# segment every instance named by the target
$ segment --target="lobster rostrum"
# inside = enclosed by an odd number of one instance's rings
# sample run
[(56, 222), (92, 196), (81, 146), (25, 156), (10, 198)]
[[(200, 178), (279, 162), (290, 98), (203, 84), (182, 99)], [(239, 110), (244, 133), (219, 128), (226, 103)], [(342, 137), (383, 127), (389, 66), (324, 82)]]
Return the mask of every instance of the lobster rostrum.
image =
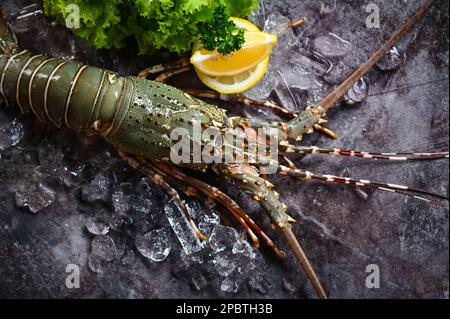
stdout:
[[(302, 267), (319, 297), (326, 298), (326, 294), (313, 268), (291, 229), (294, 219), (287, 214), (288, 207), (280, 201), (280, 196), (264, 175), (268, 166), (275, 167), (278, 174), (287, 175), (301, 180), (314, 179), (329, 183), (352, 185), (403, 194), (434, 203), (432, 197), (447, 200), (445, 196), (400, 185), (382, 183), (365, 180), (318, 174), (297, 168), (286, 156), (290, 153), (324, 154), (399, 161), (448, 158), (448, 152), (398, 153), (380, 153), (318, 148), (314, 146), (299, 146), (290, 141), (300, 141), (303, 135), (317, 131), (333, 134), (322, 126), (327, 111), (342, 98), (363, 75), (377, 62), (432, 4), (432, 0), (428, 0), (387, 42), (348, 78), (318, 104), (307, 108), (287, 122), (267, 122), (239, 117), (229, 117), (223, 109), (202, 101), (183, 91), (162, 83), (132, 76), (120, 77), (114, 72), (70, 61), (33, 54), (18, 47), (16, 40), (0, 10), (0, 102), (7, 106), (17, 105), (23, 113), (33, 113), (40, 121), (52, 124), (57, 127), (67, 126), (80, 133), (99, 135), (116, 147), (120, 155), (133, 167), (142, 172), (171, 195), (183, 210), (197, 235), (203, 239), (207, 239), (196, 226), (178, 193), (182, 191), (189, 196), (208, 197), (225, 206), (244, 228), (256, 247), (262, 239), (279, 257), (284, 255), (258, 225), (228, 196), (221, 190), (186, 174), (182, 168), (204, 171), (210, 170), (231, 180), (264, 207), (276, 228), (282, 233), (299, 263)], [(197, 146), (200, 151), (211, 147), (216, 141), (203, 138), (192, 138), (197, 122), (204, 129), (211, 129), (222, 137), (231, 132), (241, 136), (243, 143), (223, 144), (221, 148), (231, 147), (233, 154), (242, 159), (238, 162), (191, 162), (173, 163), (171, 156), (175, 143), (170, 133), (177, 128), (184, 128), (189, 134), (189, 142)], [(275, 141), (278, 154), (284, 163), (280, 163), (270, 155), (262, 155), (255, 159), (247, 150), (251, 146), (268, 151), (267, 140)]]

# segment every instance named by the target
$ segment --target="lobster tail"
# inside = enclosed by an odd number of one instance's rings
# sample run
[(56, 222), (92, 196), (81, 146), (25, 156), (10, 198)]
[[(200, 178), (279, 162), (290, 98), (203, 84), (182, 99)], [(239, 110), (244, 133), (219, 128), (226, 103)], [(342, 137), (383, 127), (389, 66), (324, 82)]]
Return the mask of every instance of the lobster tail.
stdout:
[(10, 55), (15, 53), (18, 49), (17, 44), (17, 40), (14, 34), (10, 29), (7, 23), (2, 10), (0, 8), (0, 55)]

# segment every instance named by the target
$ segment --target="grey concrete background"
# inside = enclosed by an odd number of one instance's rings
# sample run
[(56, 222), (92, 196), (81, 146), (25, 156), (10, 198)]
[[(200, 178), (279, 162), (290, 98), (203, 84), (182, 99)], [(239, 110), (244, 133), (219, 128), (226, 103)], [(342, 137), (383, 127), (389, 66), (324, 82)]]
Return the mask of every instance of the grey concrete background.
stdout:
[[(265, 248), (259, 254), (263, 260), (254, 274), (260, 276), (259, 285), (242, 284), (237, 294), (221, 292), (219, 279), (207, 277), (207, 286), (196, 291), (191, 275), (204, 267), (192, 262), (186, 268), (180, 267), (180, 248), (175, 240), (169, 258), (160, 263), (151, 262), (138, 255), (130, 239), (140, 228), (110, 233), (117, 245), (136, 253), (131, 265), (116, 261), (102, 274), (93, 273), (87, 265), (93, 236), (87, 233), (85, 225), (93, 217), (111, 221), (114, 211), (108, 194), (125, 181), (137, 185), (142, 177), (122, 163), (111, 148), (100, 141), (93, 145), (87, 145), (69, 131), (58, 131), (41, 126), (30, 116), (20, 116), (18, 111), (1, 109), (1, 128), (12, 127), (25, 134), (17, 145), (0, 150), (0, 297), (51, 298), (125, 298), (315, 298), (314, 293), (291, 256), (280, 262)], [(271, 176), (292, 216), (298, 220), (295, 231), (331, 298), (448, 298), (448, 207), (431, 206), (415, 199), (378, 191), (370, 192), (367, 200), (362, 199), (354, 189), (315, 182), (298, 182), (288, 178)], [(305, 144), (353, 149), (392, 151), (448, 150), (448, 0), (436, 1), (430, 11), (399, 43), (398, 48), (407, 54), (407, 61), (397, 71), (385, 72), (375, 69), (366, 74), (371, 84), (368, 100), (356, 106), (340, 106), (330, 114), (328, 127), (340, 136), (334, 141), (316, 134), (306, 138)], [(372, 1), (380, 7), (381, 29), (366, 29), (366, 1), (335, 1), (335, 9), (326, 14), (323, 8), (334, 8), (333, 1), (306, 1), (278, 0), (263, 1), (259, 11), (252, 19), (260, 26), (271, 12), (278, 11), (292, 19), (307, 15), (308, 23), (296, 31), (295, 36), (305, 45), (319, 36), (332, 32), (351, 43), (351, 51), (334, 62), (342, 68), (333, 70), (333, 79), (314, 78), (322, 86), (312, 86), (296, 105), (300, 108), (317, 95), (323, 95), (381, 45), (419, 5), (419, 1)], [(78, 59), (83, 62), (117, 71), (123, 74), (135, 74), (145, 66), (175, 59), (173, 55), (161, 53), (156, 56), (135, 57), (132, 44), (127, 50), (97, 51), (41, 14), (33, 15), (17, 20), (20, 11), (36, 1), (30, 0), (2, 1), (0, 6), (9, 17), (22, 47), (33, 52)], [(345, 167), (354, 177), (405, 184), (448, 195), (448, 161), (397, 163), (319, 156), (296, 157), (299, 166), (318, 172), (340, 174)], [(264, 227), (279, 246), (286, 248), (279, 235), (271, 231), (265, 212), (232, 185), (211, 176), (204, 178), (229, 193)], [(37, 178), (51, 187), (54, 197), (52, 204), (35, 214), (17, 206), (17, 192), (35, 192)], [(90, 202), (83, 199), (82, 192), (100, 171), (107, 175), (109, 183), (104, 201)], [(148, 208), (153, 216), (162, 215), (167, 196), (157, 187), (151, 187), (148, 192), (151, 203)], [(66, 289), (66, 266), (71, 263), (81, 266), (81, 288)], [(366, 289), (366, 267), (369, 263), (378, 265), (381, 273), (381, 289)], [(191, 73), (172, 82), (179, 87), (198, 80)], [(231, 112), (242, 112), (242, 108), (230, 105)], [(242, 113), (254, 116), (262, 113), (249, 110)]]

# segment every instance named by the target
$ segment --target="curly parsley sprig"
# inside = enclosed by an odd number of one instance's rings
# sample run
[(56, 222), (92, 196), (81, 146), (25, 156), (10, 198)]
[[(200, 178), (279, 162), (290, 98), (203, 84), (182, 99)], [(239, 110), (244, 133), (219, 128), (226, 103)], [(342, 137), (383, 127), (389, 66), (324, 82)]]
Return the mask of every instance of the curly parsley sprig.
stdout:
[(236, 24), (231, 20), (227, 8), (222, 5), (215, 9), (212, 21), (207, 24), (201, 24), (199, 28), (200, 40), (206, 50), (212, 51), (217, 50), (220, 54), (226, 55), (241, 49), (245, 41), (244, 36), (244, 30), (236, 26)]

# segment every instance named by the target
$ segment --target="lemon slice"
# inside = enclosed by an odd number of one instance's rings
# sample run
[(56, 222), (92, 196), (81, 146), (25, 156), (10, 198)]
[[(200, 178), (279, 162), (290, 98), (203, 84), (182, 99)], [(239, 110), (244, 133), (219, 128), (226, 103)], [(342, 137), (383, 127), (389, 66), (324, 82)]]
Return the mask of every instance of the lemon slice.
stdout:
[(266, 72), (269, 60), (269, 55), (263, 61), (253, 68), (234, 75), (228, 76), (213, 76), (207, 75), (195, 69), (198, 76), (203, 83), (210, 88), (224, 94), (231, 94), (240, 93), (247, 90), (254, 85), (260, 81)]
[[(195, 69), (196, 72), (201, 81), (207, 86), (223, 94), (229, 94), (240, 93), (247, 90), (260, 81), (266, 72), (269, 60), (269, 54), (263, 60), (256, 65), (246, 70), (233, 75), (223, 76), (214, 76), (205, 74), (196, 68)], [(239, 27), (251, 32), (256, 32), (260, 31), (258, 27), (247, 20), (235, 17), (231, 17), (231, 20)], [(197, 51), (201, 50), (201, 44), (198, 42), (194, 44), (193, 53)]]
[(274, 35), (257, 31), (246, 31), (244, 35), (245, 41), (243, 46), (240, 50), (227, 55), (223, 55), (217, 52), (213, 52), (202, 49), (195, 51), (190, 60), (197, 70), (198, 70), (204, 74), (214, 76), (228, 76), (237, 74), (253, 68), (265, 59), (270, 53), (278, 38)]

